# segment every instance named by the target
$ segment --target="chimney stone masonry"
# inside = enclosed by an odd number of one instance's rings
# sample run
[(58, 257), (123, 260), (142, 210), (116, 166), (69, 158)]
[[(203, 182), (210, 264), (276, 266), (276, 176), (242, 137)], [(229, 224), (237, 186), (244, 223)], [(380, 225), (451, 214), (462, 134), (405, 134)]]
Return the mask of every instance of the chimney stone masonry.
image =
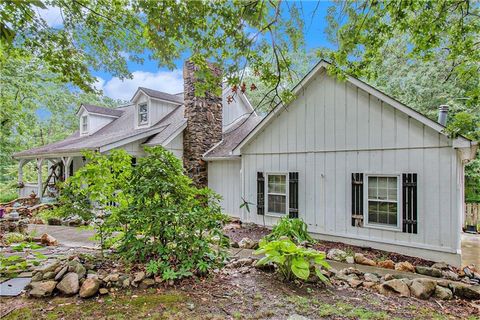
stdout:
[[(187, 173), (197, 187), (204, 187), (208, 186), (208, 167), (206, 162), (202, 160), (202, 155), (222, 139), (222, 98), (207, 91), (203, 98), (195, 92), (195, 73), (198, 68), (190, 61), (185, 61), (183, 72), (184, 84), (184, 97), (185, 111), (184, 115), (187, 120), (187, 126), (183, 133), (183, 149), (184, 147), (183, 160), (184, 166)], [(210, 63), (210, 71), (218, 80), (218, 85), (221, 93), (222, 83), (222, 70)]]

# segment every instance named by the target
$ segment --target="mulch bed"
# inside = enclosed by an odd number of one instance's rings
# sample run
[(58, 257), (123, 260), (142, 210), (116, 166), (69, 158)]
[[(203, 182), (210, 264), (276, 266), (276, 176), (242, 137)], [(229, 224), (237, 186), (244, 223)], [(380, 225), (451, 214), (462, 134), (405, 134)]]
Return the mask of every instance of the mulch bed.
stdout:
[[(390, 259), (396, 263), (398, 262), (407, 261), (414, 265), (431, 267), (435, 262), (419, 258), (397, 253), (374, 249), (372, 248), (349, 245), (341, 242), (321, 241), (319, 240), (313, 247), (317, 250), (327, 252), (331, 249), (339, 249), (351, 254), (358, 253), (364, 254), (367, 258), (379, 261)], [(232, 241), (238, 242), (243, 238), (248, 238), (257, 241), (269, 234), (271, 230), (262, 226), (250, 223), (243, 223), (240, 228), (233, 228), (223, 231)]]

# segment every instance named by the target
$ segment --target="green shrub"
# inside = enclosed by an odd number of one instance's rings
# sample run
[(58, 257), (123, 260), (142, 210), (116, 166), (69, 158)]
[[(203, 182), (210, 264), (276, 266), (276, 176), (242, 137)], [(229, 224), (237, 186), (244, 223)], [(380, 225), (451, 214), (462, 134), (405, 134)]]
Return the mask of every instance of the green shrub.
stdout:
[(0, 203), (4, 203), (9, 202), (18, 198), (18, 194), (17, 191), (13, 190), (1, 190), (0, 195)]
[(314, 243), (315, 241), (310, 235), (307, 230), (307, 226), (301, 219), (297, 218), (291, 218), (285, 217), (280, 220), (278, 224), (274, 226), (271, 233), (265, 237), (267, 241), (277, 240), (283, 237), (287, 237), (294, 241), (296, 244), (306, 241), (310, 243)]
[(330, 281), (321, 272), (322, 267), (329, 270), (330, 266), (325, 260), (325, 253), (310, 249), (298, 246), (287, 237), (283, 237), (278, 240), (269, 241), (262, 239), (259, 245), (259, 249), (254, 252), (254, 254), (259, 255), (264, 254), (265, 256), (257, 262), (256, 266), (260, 266), (270, 263), (276, 264), (278, 272), (279, 272), (283, 279), (290, 281), (296, 277), (303, 280), (307, 280), (310, 275), (310, 269), (314, 268), (317, 276), (323, 283), (327, 283)]
[(180, 278), (196, 273), (203, 273), (223, 262), (223, 256), (221, 248), (227, 245), (228, 241), (222, 234), (221, 225), (225, 217), (221, 212), (218, 196), (208, 189), (199, 189), (193, 186), (191, 181), (184, 173), (181, 161), (172, 154), (161, 147), (146, 148), (147, 157), (140, 159), (133, 171), (132, 180), (126, 192), (133, 195), (130, 206), (119, 212), (118, 219), (119, 223), (128, 225), (120, 242), (119, 252), (129, 261), (143, 263), (147, 263), (147, 271), (154, 274), (160, 274), (164, 280), (172, 280)]

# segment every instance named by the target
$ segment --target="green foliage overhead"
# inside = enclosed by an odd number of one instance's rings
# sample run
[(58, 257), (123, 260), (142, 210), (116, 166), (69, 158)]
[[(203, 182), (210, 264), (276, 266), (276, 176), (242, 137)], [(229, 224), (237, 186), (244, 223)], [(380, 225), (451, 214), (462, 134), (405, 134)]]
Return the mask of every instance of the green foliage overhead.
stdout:
[(290, 281), (295, 279), (295, 277), (306, 281), (310, 275), (310, 269), (314, 267), (316, 276), (324, 283), (329, 283), (329, 280), (321, 273), (322, 268), (329, 270), (330, 266), (325, 259), (325, 253), (295, 245), (288, 237), (283, 237), (277, 240), (269, 241), (262, 239), (259, 244), (259, 249), (253, 253), (257, 255), (266, 255), (258, 261), (256, 265), (261, 266), (268, 263), (272, 263), (277, 266), (279, 272), (283, 279)]
[(329, 10), (330, 34), (337, 44), (337, 49), (330, 52), (328, 56), (337, 67), (344, 71), (369, 79), (377, 79), (381, 74), (383, 70), (375, 70), (369, 66), (381, 64), (384, 57), (382, 52), (386, 46), (391, 45), (397, 36), (401, 35), (409, 42), (405, 52), (406, 58), (425, 62), (438, 61), (442, 57), (442, 63), (449, 71), (444, 81), (451, 81), (463, 86), (474, 80), (474, 85), (468, 87), (466, 94), (468, 98), (465, 103), (471, 106), (477, 105), (480, 100), (480, 81), (478, 75), (478, 71), (480, 60), (480, 44), (478, 40), (480, 32), (480, 6), (478, 2), (467, 0), (407, 1), (373, 1), (364, 0), (356, 1), (341, 2)]
[(310, 235), (307, 230), (307, 226), (305, 222), (298, 218), (292, 218), (284, 217), (274, 226), (271, 233), (264, 238), (268, 241), (277, 240), (283, 237), (287, 237), (293, 241), (298, 244), (304, 242), (314, 243), (315, 241)]

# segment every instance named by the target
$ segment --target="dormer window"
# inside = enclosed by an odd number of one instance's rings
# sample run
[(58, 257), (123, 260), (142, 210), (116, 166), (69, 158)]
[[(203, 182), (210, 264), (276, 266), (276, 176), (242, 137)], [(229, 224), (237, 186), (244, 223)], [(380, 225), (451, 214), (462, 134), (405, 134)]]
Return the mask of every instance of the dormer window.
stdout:
[(147, 103), (141, 103), (143, 104), (139, 104), (138, 111), (138, 124), (139, 126), (148, 124), (148, 108)]
[(81, 130), (83, 134), (87, 133), (88, 131), (88, 117), (89, 116), (85, 115), (81, 117)]

